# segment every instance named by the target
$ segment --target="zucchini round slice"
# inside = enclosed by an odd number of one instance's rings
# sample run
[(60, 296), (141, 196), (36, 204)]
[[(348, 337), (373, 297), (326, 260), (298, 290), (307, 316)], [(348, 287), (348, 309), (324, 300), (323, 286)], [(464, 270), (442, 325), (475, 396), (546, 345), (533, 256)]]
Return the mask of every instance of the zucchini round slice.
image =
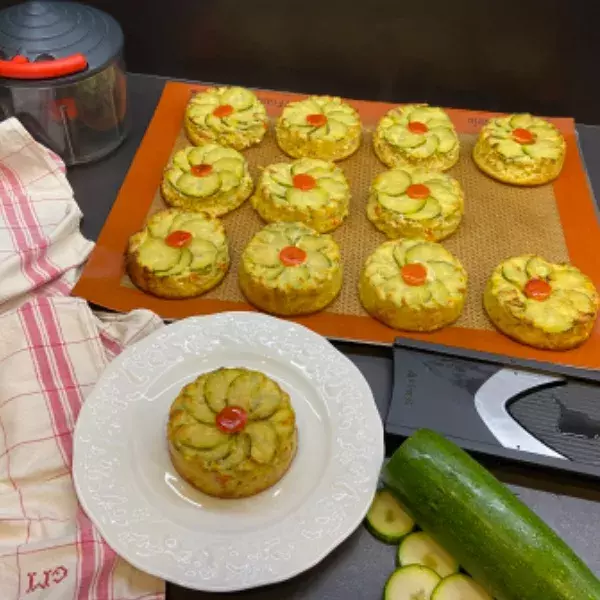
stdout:
[(435, 589), (430, 600), (492, 600), (492, 598), (481, 586), (468, 576), (463, 574), (456, 574), (442, 580)]
[(434, 571), (441, 577), (446, 577), (458, 572), (459, 568), (459, 563), (426, 532), (420, 531), (411, 534), (404, 538), (401, 543), (398, 550), (398, 561), (401, 566), (407, 566), (412, 564), (416, 564), (428, 567)]
[(384, 600), (430, 600), (432, 593), (440, 581), (440, 577), (432, 569), (418, 565), (412, 565), (400, 568), (393, 572), (386, 584), (384, 591)]
[(375, 496), (372, 504), (366, 516), (366, 523), (370, 531), (379, 539), (387, 543), (396, 543), (414, 529), (415, 523), (402, 506), (389, 490), (384, 489), (378, 491)]

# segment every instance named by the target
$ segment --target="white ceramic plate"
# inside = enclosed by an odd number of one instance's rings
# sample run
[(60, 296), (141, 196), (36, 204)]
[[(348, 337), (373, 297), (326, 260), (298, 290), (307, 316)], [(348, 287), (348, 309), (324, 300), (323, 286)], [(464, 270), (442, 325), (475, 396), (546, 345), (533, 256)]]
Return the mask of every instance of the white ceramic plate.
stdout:
[[(124, 352), (110, 364), (87, 399), (80, 414), (75, 433), (73, 466), (75, 486), (82, 506), (112, 548), (135, 567), (183, 586), (206, 591), (234, 591), (285, 580), (317, 564), (357, 528), (372, 501), (384, 455), (382, 423), (370, 389), (359, 370), (324, 338), (300, 325), (255, 313), (237, 312), (190, 318), (165, 327)], [(256, 369), (275, 379), (289, 393), (296, 413), (299, 439), (297, 456), (287, 474), (271, 489), (248, 499), (222, 500), (205, 496), (184, 482), (171, 465), (167, 449), (165, 431), (169, 406), (182, 387), (200, 374), (222, 366), (241, 366)]]

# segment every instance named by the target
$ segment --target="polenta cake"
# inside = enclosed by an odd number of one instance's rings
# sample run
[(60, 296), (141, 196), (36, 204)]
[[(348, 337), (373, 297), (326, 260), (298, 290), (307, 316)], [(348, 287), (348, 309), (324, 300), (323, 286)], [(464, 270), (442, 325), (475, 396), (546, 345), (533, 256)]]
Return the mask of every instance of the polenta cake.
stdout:
[(164, 298), (186, 298), (200, 295), (216, 286), (224, 277), (229, 267), (229, 253), (224, 229), (220, 220), (211, 218), (205, 214), (169, 209), (158, 212), (151, 216), (143, 230), (130, 237), (126, 257), (126, 268), (132, 282), (139, 288), (156, 296)]
[(429, 240), (441, 240), (452, 234), (460, 224), (464, 209), (464, 200), (463, 191), (459, 182), (450, 176), (421, 168), (399, 167), (382, 173), (375, 178), (371, 187), (367, 208), (367, 216), (374, 225), (391, 239), (402, 237), (409, 238), (423, 238)]
[(245, 158), (238, 151), (215, 144), (207, 144), (200, 147), (189, 146), (177, 152), (174, 156), (171, 164), (165, 169), (161, 187), (162, 197), (168, 205), (191, 211), (203, 212), (212, 216), (221, 216), (237, 208), (252, 194), (253, 184)]
[(190, 99), (186, 108), (184, 120), (184, 128), (189, 139), (192, 143), (199, 146), (208, 143), (216, 143), (239, 150), (243, 150), (261, 142), (268, 128), (268, 117), (264, 106), (251, 90), (239, 87), (212, 87), (196, 94)]
[(553, 264), (536, 255), (530, 254), (511, 258), (498, 265), (488, 281), (484, 295), (484, 305), (491, 320), (498, 329), (508, 336), (522, 343), (542, 349), (565, 350), (580, 345), (590, 336), (598, 313), (599, 301), (597, 290), (591, 280), (574, 266), (567, 264)]
[(566, 143), (561, 133), (552, 123), (529, 114), (516, 114), (492, 119), (483, 127), (473, 151), (474, 161), (484, 173), (504, 183), (527, 186), (544, 184), (558, 177), (563, 167), (566, 150)]
[(380, 121), (374, 134), (373, 143), (375, 152), (381, 161), (390, 168), (406, 166), (419, 166), (430, 170), (445, 171), (455, 165), (459, 158), (459, 140), (452, 122), (443, 109), (422, 104), (410, 104), (391, 109)]
[(319, 232), (327, 232), (337, 228), (348, 214), (350, 188), (342, 170), (333, 163), (317, 159), (303, 158), (290, 163), (279, 163), (268, 166), (263, 172), (254, 194), (251, 198), (251, 203), (263, 219), (268, 222), (302, 222)]
[(333, 301), (340, 291), (342, 283), (342, 272), (339, 247), (330, 235), (320, 233), (301, 223), (286, 223), (280, 222), (267, 225), (253, 237), (244, 250), (241, 258), (239, 270), (239, 282), (242, 292), (253, 305), (267, 312), (283, 316), (307, 314), (319, 311)]
[(423, 332), (437, 330), (455, 321), (460, 315), (464, 305), (467, 287), (467, 273), (459, 261), (440, 244), (423, 240), (400, 239), (383, 243), (367, 259), (361, 274), (359, 286), (359, 296), (364, 307), (370, 315), (395, 329)]
[(243, 368), (221, 368), (200, 376), (181, 390), (170, 409), (167, 432), (171, 460), (178, 473), (195, 488), (209, 495), (224, 498), (240, 498), (254, 495), (270, 487), (279, 481), (290, 467), (297, 450), (297, 433), (295, 415), (289, 396), (276, 382), (260, 372)]
[(339, 97), (323, 96), (312, 96), (304, 100), (292, 102), (285, 106), (277, 122), (275, 131), (278, 144), (282, 151), (294, 158), (308, 157), (331, 161), (341, 160), (353, 154), (358, 148), (361, 142), (362, 128), (358, 112)]

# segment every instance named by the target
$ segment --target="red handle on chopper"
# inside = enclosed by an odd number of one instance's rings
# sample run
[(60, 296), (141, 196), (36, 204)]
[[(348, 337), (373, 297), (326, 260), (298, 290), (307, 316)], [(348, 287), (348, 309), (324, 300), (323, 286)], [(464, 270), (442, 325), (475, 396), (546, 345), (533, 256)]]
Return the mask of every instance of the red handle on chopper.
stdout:
[(30, 62), (28, 58), (18, 55), (14, 56), (11, 60), (0, 60), (0, 77), (15, 79), (47, 79), (65, 76), (82, 71), (87, 67), (87, 60), (83, 54), (79, 53), (70, 56), (53, 60), (47, 60), (36, 62)]

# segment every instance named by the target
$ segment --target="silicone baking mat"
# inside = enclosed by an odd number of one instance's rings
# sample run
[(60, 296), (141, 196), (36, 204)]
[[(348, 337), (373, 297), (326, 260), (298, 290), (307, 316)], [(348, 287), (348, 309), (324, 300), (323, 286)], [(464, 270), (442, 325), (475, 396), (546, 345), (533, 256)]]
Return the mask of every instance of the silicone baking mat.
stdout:
[[(567, 142), (567, 155), (564, 171), (555, 183), (534, 188), (519, 188), (497, 183), (481, 173), (471, 159), (471, 151), (480, 127), (495, 114), (448, 109), (462, 142), (460, 162), (449, 172), (462, 183), (465, 193), (465, 216), (457, 232), (442, 243), (460, 258), (469, 273), (469, 292), (463, 315), (455, 325), (431, 334), (402, 334), (410, 337), (478, 350), (588, 367), (600, 367), (600, 328), (596, 328), (590, 340), (582, 347), (565, 353), (538, 351), (518, 344), (496, 332), (483, 311), (481, 299), (485, 281), (497, 263), (512, 255), (534, 252), (554, 261), (571, 261), (600, 284), (600, 256), (589, 247), (600, 238), (594, 203), (578, 149), (574, 121), (562, 118), (551, 119), (564, 134)], [(199, 298), (187, 300), (163, 300), (141, 292), (132, 285), (124, 271), (123, 255), (130, 235), (141, 228), (149, 215), (165, 206), (158, 192), (163, 170), (174, 152), (187, 144), (182, 128), (184, 109), (191, 95), (206, 86), (170, 82), (165, 87), (159, 104), (93, 252), (73, 293), (97, 304), (120, 312), (142, 307), (150, 308), (166, 319), (231, 310), (252, 310), (242, 296), (237, 284), (237, 264), (245, 244), (264, 224), (248, 203), (223, 218), (230, 245), (231, 269), (220, 286)], [(364, 260), (386, 238), (367, 220), (365, 210), (370, 181), (385, 168), (374, 155), (371, 144), (371, 133), (379, 118), (394, 105), (379, 102), (349, 101), (359, 111), (365, 129), (363, 143), (355, 155), (340, 163), (351, 185), (352, 197), (349, 217), (333, 235), (342, 250), (345, 282), (339, 297), (324, 312), (293, 319), (324, 335), (335, 338), (375, 343), (391, 343), (400, 333), (369, 317), (358, 302), (357, 279)], [(290, 160), (277, 148), (272, 127), (261, 144), (244, 152), (255, 180), (263, 167), (273, 162)], [(272, 120), (276, 119), (285, 103), (303, 97), (293, 94), (258, 90), (257, 94), (266, 106)]]

